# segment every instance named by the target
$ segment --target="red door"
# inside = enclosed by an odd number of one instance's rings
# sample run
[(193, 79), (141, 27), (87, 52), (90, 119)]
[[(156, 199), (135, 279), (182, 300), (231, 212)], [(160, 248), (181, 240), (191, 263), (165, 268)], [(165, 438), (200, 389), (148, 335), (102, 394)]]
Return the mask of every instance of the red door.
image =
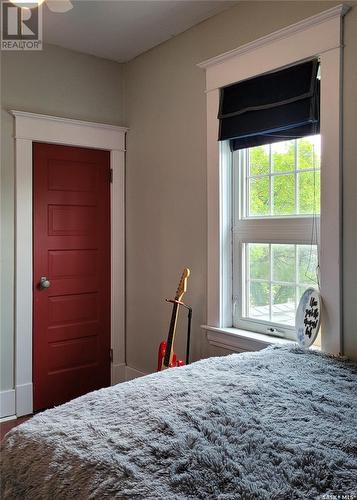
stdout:
[(104, 151), (55, 145), (36, 143), (33, 150), (34, 180), (34, 316), (33, 358), (34, 380), (34, 411), (60, 404), (91, 391), (110, 384), (110, 152)]

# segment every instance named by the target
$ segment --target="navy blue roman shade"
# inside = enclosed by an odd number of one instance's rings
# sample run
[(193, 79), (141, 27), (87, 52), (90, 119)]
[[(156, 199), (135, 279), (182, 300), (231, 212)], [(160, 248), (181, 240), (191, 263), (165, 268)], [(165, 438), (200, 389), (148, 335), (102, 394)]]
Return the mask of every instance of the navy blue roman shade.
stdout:
[(219, 113), (218, 118), (220, 122), (219, 133), (219, 140), (230, 140), (232, 151), (236, 150), (300, 137), (319, 133), (320, 123), (320, 82), (317, 78), (319, 63), (316, 59), (225, 87), (221, 89)]

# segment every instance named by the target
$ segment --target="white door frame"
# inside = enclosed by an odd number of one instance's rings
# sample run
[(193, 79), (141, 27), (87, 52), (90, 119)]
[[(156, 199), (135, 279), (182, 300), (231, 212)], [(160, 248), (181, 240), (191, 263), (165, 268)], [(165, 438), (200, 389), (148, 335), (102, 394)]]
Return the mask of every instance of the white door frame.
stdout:
[(19, 111), (10, 111), (15, 120), (15, 147), (16, 151), (15, 162), (16, 181), (15, 196), (15, 366), (15, 414), (19, 416), (33, 413), (32, 349), (33, 271), (33, 156), (32, 158), (33, 142), (38, 142), (94, 148), (110, 151), (110, 167), (113, 173), (113, 180), (111, 186), (111, 347), (113, 351), (113, 357), (111, 369), (111, 383), (114, 384), (125, 380), (125, 231), (124, 193), (125, 189), (125, 135), (128, 129), (124, 127), (82, 121)]

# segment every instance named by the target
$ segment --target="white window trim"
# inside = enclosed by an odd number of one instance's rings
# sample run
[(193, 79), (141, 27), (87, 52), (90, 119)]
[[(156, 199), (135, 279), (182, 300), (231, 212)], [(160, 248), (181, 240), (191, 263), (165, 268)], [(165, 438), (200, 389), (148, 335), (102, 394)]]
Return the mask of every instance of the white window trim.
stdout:
[[(227, 199), (230, 204), (229, 183), (225, 175), (224, 162), (227, 156), (217, 140), (218, 134), (218, 112), (220, 88), (268, 72), (314, 57), (319, 57), (321, 66), (321, 138), (322, 142), (321, 173), (321, 220), (320, 233), (321, 255), (320, 261), (321, 275), (321, 291), (324, 304), (322, 350), (333, 354), (343, 353), (342, 324), (342, 282), (341, 192), (342, 118), (342, 70), (343, 40), (342, 21), (350, 7), (342, 4), (226, 53), (200, 63), (199, 67), (206, 70), (207, 120), (207, 185), (208, 207), (208, 254), (207, 325), (201, 326), (205, 331), (214, 328), (221, 329), (221, 337), (225, 335), (224, 330), (232, 326), (230, 266), (226, 256), (231, 255), (231, 240), (230, 229), (227, 225)], [(232, 343), (226, 334), (225, 345), (238, 350), (237, 341)], [(252, 348), (257, 349), (255, 342)]]
[(110, 150), (110, 165), (113, 171), (113, 180), (111, 186), (111, 345), (113, 351), (113, 359), (111, 369), (111, 383), (114, 384), (125, 380), (125, 228), (124, 193), (125, 187), (124, 175), (125, 167), (125, 136), (127, 128), (18, 111), (10, 111), (15, 119), (16, 208), (15, 225), (15, 361), (15, 394), (12, 401), (15, 407), (7, 409), (7, 414), (25, 415), (33, 412), (32, 349), (33, 266), (32, 175), (33, 168), (32, 153), (33, 142), (40, 142)]

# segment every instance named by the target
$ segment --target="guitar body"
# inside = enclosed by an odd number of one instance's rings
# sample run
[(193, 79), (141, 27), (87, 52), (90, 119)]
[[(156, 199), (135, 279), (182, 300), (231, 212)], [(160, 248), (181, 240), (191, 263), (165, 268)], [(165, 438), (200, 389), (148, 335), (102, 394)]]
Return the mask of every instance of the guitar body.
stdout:
[[(167, 342), (163, 340), (160, 344), (158, 354), (158, 366), (157, 371), (161, 371), (164, 368), (163, 363), (165, 356), (167, 346)], [(184, 364), (183, 360), (177, 360), (177, 356), (173, 351), (172, 356), (172, 360), (169, 365), (168, 368), (172, 368), (177, 367), (185, 365)]]
[(160, 343), (158, 355), (158, 365), (157, 372), (167, 368), (171, 368), (183, 366), (184, 362), (181, 360), (177, 360), (177, 357), (173, 350), (173, 347), (179, 308), (182, 303), (181, 301), (183, 296), (187, 289), (187, 280), (190, 273), (190, 269), (185, 268), (183, 272), (176, 292), (175, 299), (172, 301), (173, 307), (167, 341), (163, 341)]

